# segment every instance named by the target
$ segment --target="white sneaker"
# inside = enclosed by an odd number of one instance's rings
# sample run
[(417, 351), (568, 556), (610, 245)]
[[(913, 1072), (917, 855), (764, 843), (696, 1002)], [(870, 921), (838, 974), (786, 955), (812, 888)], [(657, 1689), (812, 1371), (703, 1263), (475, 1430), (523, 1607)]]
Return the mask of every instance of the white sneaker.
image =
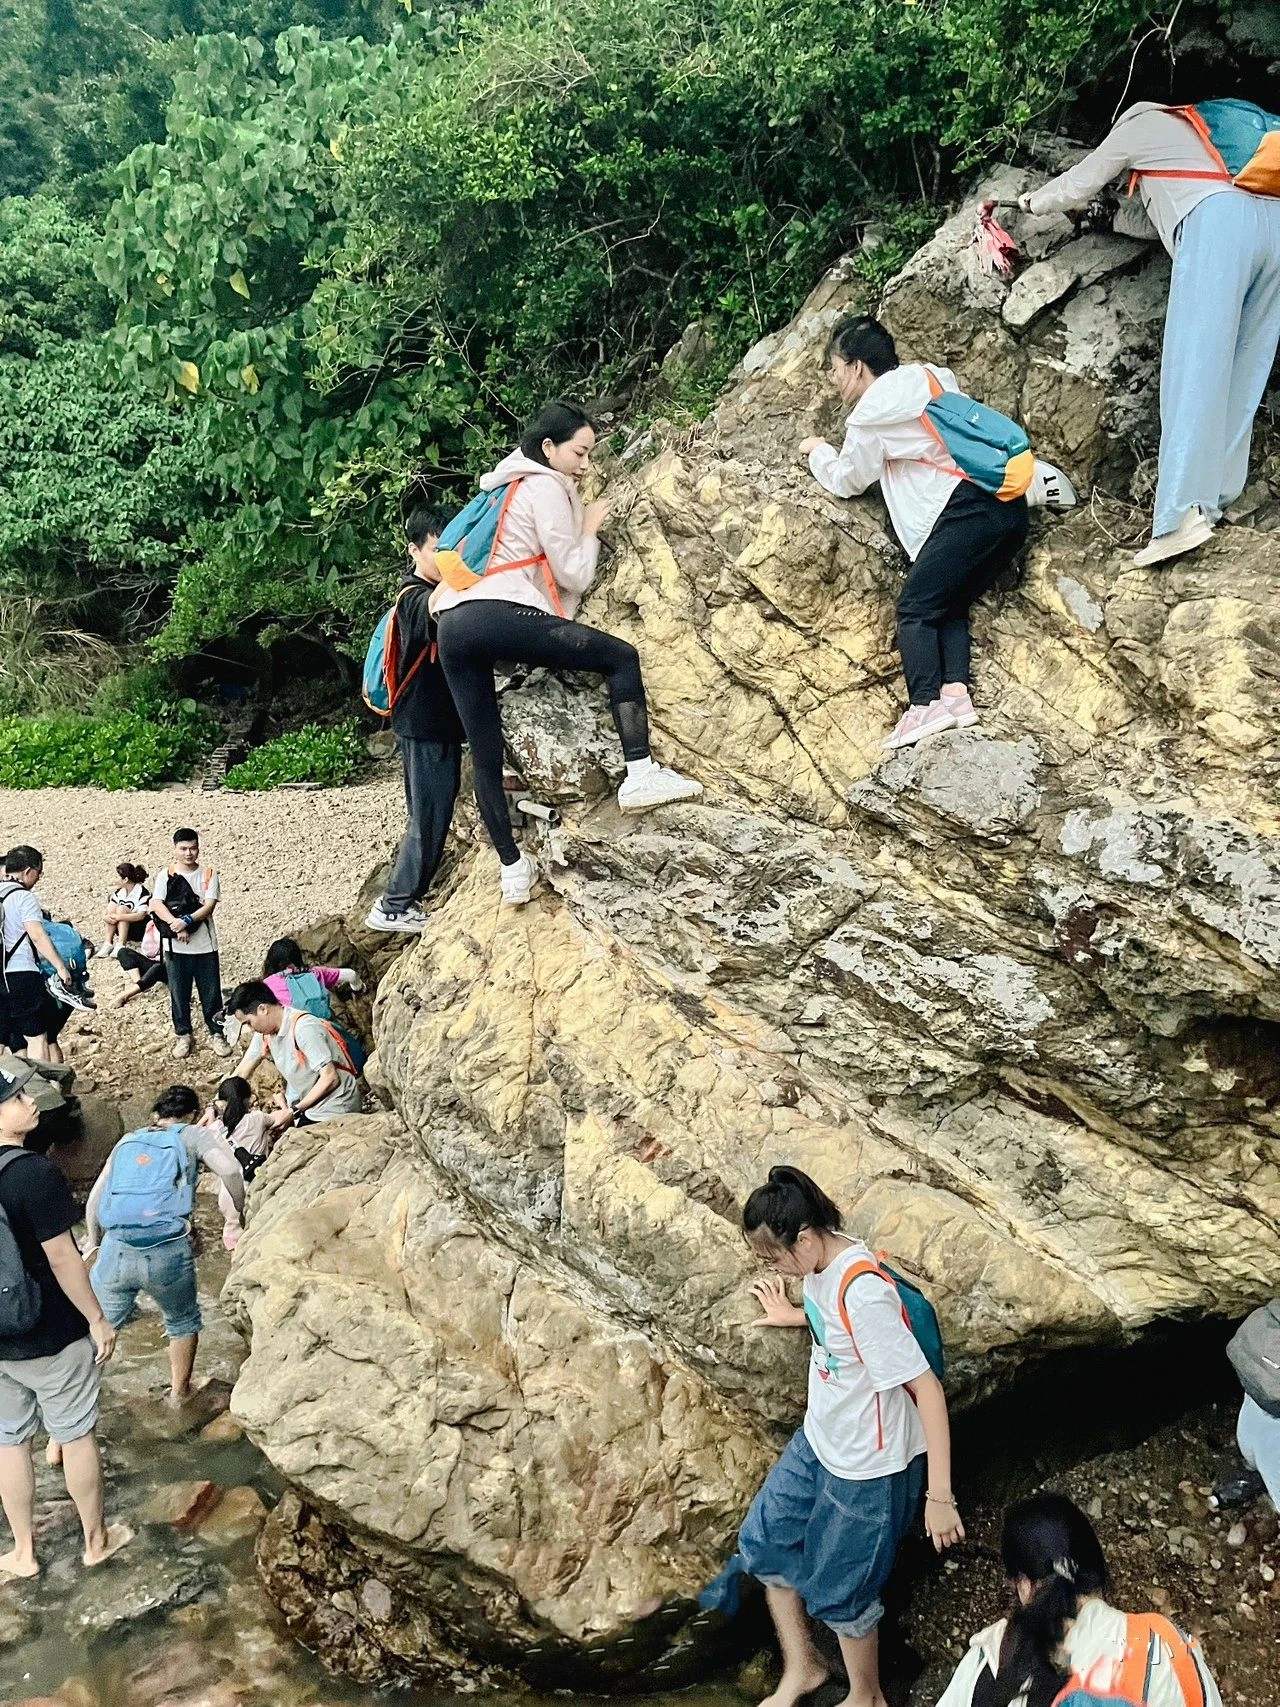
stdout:
[(501, 887), (503, 903), (509, 905), (522, 905), (528, 903), (536, 875), (536, 866), (529, 856), (523, 854), (515, 864), (501, 866)]
[(973, 704), (969, 693), (965, 692), (959, 695), (942, 694), (942, 703), (954, 718), (955, 727), (960, 728), (972, 727), (980, 721), (979, 713)]
[(1058, 509), (1074, 507), (1078, 501), (1077, 493), (1066, 475), (1054, 465), (1037, 458), (1032, 482), (1025, 496), (1029, 507), (1048, 507)]
[(216, 1057), (227, 1058), (231, 1053), (231, 1046), (223, 1033), (212, 1033), (211, 1038), (211, 1048)]
[(365, 923), (368, 928), (378, 931), (417, 934), (425, 929), (427, 922), (426, 916), (422, 909), (412, 904), (397, 912), (388, 912), (383, 899), (378, 899), (366, 917)]
[(190, 1035), (177, 1037), (172, 1053), (172, 1059), (181, 1060), (189, 1058), (193, 1051), (193, 1041)]
[(1153, 538), (1147, 546), (1135, 554), (1132, 560), (1133, 567), (1147, 567), (1187, 553), (1208, 542), (1213, 537), (1214, 529), (1198, 506), (1193, 506), (1183, 517), (1177, 529), (1168, 534)]
[(639, 775), (626, 777), (620, 785), (617, 795), (618, 806), (623, 813), (638, 813), (654, 809), (665, 804), (694, 799), (702, 795), (703, 785), (669, 768), (655, 764)]
[(939, 697), (926, 706), (911, 706), (899, 721), (893, 732), (882, 744), (882, 750), (891, 751), (907, 747), (937, 734), (956, 727), (956, 718)]
[(116, 944), (111, 940), (107, 940), (94, 951), (95, 956), (101, 958), (106, 958), (114, 956), (116, 952)]
[(55, 1001), (77, 1012), (90, 1013), (96, 1011), (96, 1001), (86, 986), (79, 990), (65, 986), (57, 976), (51, 974), (45, 978), (46, 988)]

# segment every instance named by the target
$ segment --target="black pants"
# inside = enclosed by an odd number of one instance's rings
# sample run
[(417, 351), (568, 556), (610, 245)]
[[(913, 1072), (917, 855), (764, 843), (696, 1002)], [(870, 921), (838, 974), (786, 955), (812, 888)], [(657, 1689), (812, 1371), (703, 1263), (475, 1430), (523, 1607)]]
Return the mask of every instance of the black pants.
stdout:
[(170, 950), (165, 957), (174, 1031), (179, 1037), (191, 1034), (191, 1002), (193, 986), (198, 994), (205, 1022), (211, 1034), (217, 1034), (216, 1019), (223, 1005), (218, 952), (183, 954)]
[(119, 950), (117, 960), (123, 970), (140, 973), (138, 988), (139, 993), (145, 992), (165, 979), (165, 967), (163, 957), (153, 960), (136, 950), (126, 946)]
[(581, 624), (500, 600), (473, 598), (442, 613), (437, 626), (440, 659), (470, 745), (478, 809), (503, 864), (512, 864), (519, 858), (502, 786), (504, 751), (500, 716), (494, 682), (494, 667), (500, 660), (565, 671), (588, 671), (605, 676), (613, 717), (626, 759), (633, 760), (650, 756), (647, 710), (637, 651), (628, 643)]
[(400, 741), (407, 809), (407, 827), (389, 875), (384, 895), (384, 906), (391, 912), (400, 912), (426, 894), (441, 859), (460, 783), (461, 753), (460, 745), (400, 737)]
[(8, 972), (0, 987), (0, 1048), (25, 1053), (29, 1038), (43, 1037), (49, 1042), (55, 1042), (70, 1017), (71, 1010), (48, 995), (44, 974), (38, 971)]
[(925, 705), (938, 698), (942, 682), (970, 682), (969, 607), (985, 592), (1022, 549), (1028, 530), (1028, 511), (1024, 498), (1004, 503), (967, 481), (959, 482), (910, 571), (897, 604), (897, 639), (912, 705)]

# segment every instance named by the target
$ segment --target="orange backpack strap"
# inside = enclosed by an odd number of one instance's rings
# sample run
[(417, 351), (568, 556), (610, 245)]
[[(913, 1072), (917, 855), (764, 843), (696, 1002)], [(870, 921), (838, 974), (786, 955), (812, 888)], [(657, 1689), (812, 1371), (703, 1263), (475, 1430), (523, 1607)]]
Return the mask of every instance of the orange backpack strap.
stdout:
[(1127, 1617), (1128, 1642), (1119, 1692), (1121, 1696), (1139, 1702), (1147, 1702), (1152, 1673), (1161, 1645), (1167, 1652), (1186, 1707), (1206, 1707), (1207, 1695), (1198, 1659), (1198, 1643), (1180, 1630), (1169, 1620), (1157, 1614), (1132, 1614)]
[[(841, 1285), (838, 1300), (838, 1311), (841, 1322), (854, 1345), (854, 1351), (861, 1361), (846, 1301), (847, 1294), (853, 1282), (867, 1274), (875, 1274), (888, 1285), (897, 1299), (898, 1294), (891, 1275), (887, 1273), (880, 1261), (873, 1259), (862, 1259), (849, 1268)], [(910, 1330), (910, 1320), (906, 1308), (899, 1299), (903, 1319)]]
[(305, 1009), (294, 1010), (294, 1017), (290, 1032), (290, 1041), (294, 1051), (296, 1061), (299, 1066), (305, 1065), (305, 1058), (296, 1038), (297, 1025), (302, 1017), (314, 1018), (324, 1029), (340, 1053), (342, 1060), (331, 1063), (341, 1072), (345, 1071), (353, 1077), (359, 1077), (344, 1039), (332, 1023), (312, 1014), (308, 1014)]

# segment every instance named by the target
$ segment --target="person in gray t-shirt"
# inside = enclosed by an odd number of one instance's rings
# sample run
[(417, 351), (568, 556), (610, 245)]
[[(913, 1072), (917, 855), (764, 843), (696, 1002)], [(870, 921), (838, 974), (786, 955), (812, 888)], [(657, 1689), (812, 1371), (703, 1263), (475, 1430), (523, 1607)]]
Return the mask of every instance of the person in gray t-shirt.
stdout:
[(277, 1133), (297, 1123), (320, 1122), (363, 1111), (364, 1102), (357, 1070), (339, 1033), (332, 1024), (302, 1010), (283, 1007), (267, 983), (256, 980), (238, 986), (227, 1003), (228, 1014), (248, 1024), (254, 1035), (235, 1074), (248, 1080), (268, 1054), (285, 1082), (285, 1096), (271, 1118)]

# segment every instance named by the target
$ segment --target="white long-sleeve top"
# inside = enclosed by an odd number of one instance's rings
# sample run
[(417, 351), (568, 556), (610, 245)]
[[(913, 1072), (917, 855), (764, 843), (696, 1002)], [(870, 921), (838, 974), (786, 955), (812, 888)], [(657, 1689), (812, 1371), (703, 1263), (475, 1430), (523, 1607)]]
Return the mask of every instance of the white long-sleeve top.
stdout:
[[(430, 598), (430, 609), (435, 616), (462, 603), (479, 599), (506, 601), (557, 614), (546, 586), (547, 569), (559, 590), (564, 615), (571, 616), (597, 573), (599, 538), (583, 534), (583, 508), (575, 482), (516, 450), (479, 481), (482, 491), (522, 478), (508, 509), (491, 567), (477, 585), (460, 592), (441, 583)], [(500, 566), (543, 555), (547, 565), (499, 573)]]
[[(1149, 170), (1205, 172), (1220, 169), (1191, 123), (1155, 103), (1139, 102), (1125, 111), (1100, 145), (1078, 163), (1030, 194), (1030, 211), (1038, 215), (1083, 208), (1113, 180)], [(1168, 252), (1173, 253), (1177, 228), (1185, 217), (1208, 196), (1220, 193), (1245, 194), (1227, 180), (1139, 177), (1136, 191)]]
[[(1126, 1615), (1097, 1597), (1085, 1601), (1067, 1632), (1063, 1644), (1065, 1661), (1074, 1673), (1088, 1679), (1101, 1673), (1097, 1686), (1105, 1691), (1112, 1666), (1118, 1666), (1124, 1656), (1128, 1636)], [(973, 1637), (969, 1649), (936, 1707), (970, 1707), (977, 1683), (985, 1668), (996, 1674), (1006, 1621), (1002, 1620)], [(1167, 1649), (1160, 1643), (1144, 1699), (1145, 1707), (1202, 1707), (1201, 1700), (1188, 1701), (1178, 1681)], [(1205, 1707), (1222, 1707), (1220, 1691), (1197, 1649), (1196, 1660)], [(1016, 1695), (1010, 1707), (1025, 1707), (1026, 1695)]]
[(896, 534), (911, 560), (915, 560), (961, 478), (944, 464), (938, 442), (921, 420), (931, 399), (928, 375), (932, 374), (947, 392), (960, 390), (951, 370), (931, 364), (906, 364), (879, 376), (862, 396), (848, 418), (844, 443), (838, 452), (829, 444), (820, 444), (810, 453), (809, 466), (814, 477), (831, 494), (844, 498), (858, 496), (879, 480)]

